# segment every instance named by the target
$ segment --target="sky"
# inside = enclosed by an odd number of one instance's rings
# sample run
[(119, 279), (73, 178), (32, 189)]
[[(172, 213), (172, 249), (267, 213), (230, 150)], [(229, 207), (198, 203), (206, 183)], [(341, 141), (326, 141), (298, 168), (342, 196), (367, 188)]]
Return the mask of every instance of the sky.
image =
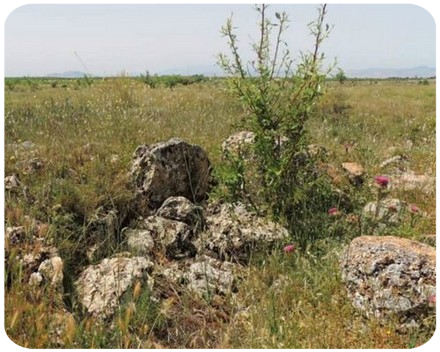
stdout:
[[(69, 71), (85, 71), (93, 75), (112, 75), (125, 73), (143, 73), (147, 70), (151, 73), (221, 73), (216, 64), (216, 56), (221, 52), (228, 52), (226, 41), (220, 34), (220, 28), (232, 14), (240, 43), (240, 50), (244, 57), (251, 57), (250, 41), (257, 38), (257, 15), (250, 4), (241, 5), (235, 4), (155, 5), (151, 4), (129, 5), (31, 5), (20, 6), (8, 15), (5, 24), (5, 76), (36, 76)], [(336, 57), (339, 67), (345, 70), (372, 68), (404, 68), (424, 65), (435, 67), (435, 21), (431, 14), (421, 7), (414, 5), (371, 5), (335, 5), (329, 4), (326, 22), (335, 27), (322, 47), (330, 64)], [(306, 25), (317, 17), (316, 5), (283, 4), (269, 6), (269, 13), (287, 11), (291, 22), (285, 37), (293, 53), (312, 49), (313, 42)]]

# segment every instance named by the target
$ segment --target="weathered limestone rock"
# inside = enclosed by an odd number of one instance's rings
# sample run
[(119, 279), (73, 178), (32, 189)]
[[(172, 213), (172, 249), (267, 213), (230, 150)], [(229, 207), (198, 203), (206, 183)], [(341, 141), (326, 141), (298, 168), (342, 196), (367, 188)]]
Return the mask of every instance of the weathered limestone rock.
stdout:
[[(120, 230), (120, 226), (124, 219), (124, 216), (118, 213), (116, 209), (107, 210), (102, 207), (100, 207), (95, 210), (94, 214), (90, 217), (88, 226), (87, 227), (87, 235), (85, 239), (88, 248), (86, 255), (91, 261), (108, 256), (108, 249), (116, 244), (117, 236)], [(105, 242), (105, 246), (100, 245)]]
[(248, 131), (241, 131), (236, 133), (235, 133), (228, 137), (221, 145), (222, 151), (224, 155), (230, 154), (243, 157), (247, 159), (247, 158), (251, 157), (251, 151), (250, 146), (252, 146), (255, 141), (255, 133)]
[(206, 194), (209, 189), (210, 169), (211, 171), (210, 162), (205, 151), (200, 147), (196, 145), (192, 145), (178, 138), (173, 138), (168, 141), (150, 145), (139, 146), (134, 153), (134, 158), (130, 172), (130, 177), (133, 185), (134, 185), (138, 200), (143, 200), (147, 207), (152, 208), (157, 208), (168, 198), (174, 196), (182, 196), (188, 199), (198, 202), (206, 198)]
[(363, 177), (365, 172), (363, 168), (359, 163), (351, 162), (345, 162), (343, 163), (342, 164), (342, 168), (346, 171), (351, 182), (355, 185), (359, 185), (363, 183)]
[(400, 190), (405, 191), (411, 191), (416, 190), (424, 193), (429, 195), (435, 193), (435, 178), (424, 174), (416, 174), (412, 171), (407, 171), (391, 176), (391, 188)]
[(240, 274), (240, 267), (236, 264), (221, 261), (205, 255), (201, 255), (194, 258), (168, 264), (164, 267), (158, 270), (159, 276), (163, 279), (172, 284), (175, 290), (188, 290), (201, 297), (218, 294), (225, 295), (235, 290), (236, 286), (236, 276)]
[(187, 199), (183, 197), (170, 197), (164, 202), (155, 215), (168, 219), (183, 222), (193, 227), (199, 227), (202, 225), (203, 221), (202, 207), (197, 206)]
[(283, 227), (273, 222), (257, 216), (246, 210), (244, 204), (231, 204), (210, 205), (205, 216), (207, 229), (204, 233), (200, 234), (196, 242), (196, 246), (201, 254), (207, 250), (216, 254), (218, 257), (223, 258), (246, 260), (253, 249), (254, 250), (261, 249), (269, 246), (288, 237), (288, 231)]
[(186, 280), (188, 289), (202, 297), (207, 294), (209, 295), (218, 294), (226, 295), (234, 290), (235, 278), (233, 273), (235, 265), (227, 262), (222, 262), (206, 256), (202, 256), (189, 266), (188, 270), (183, 275), (184, 280)]
[(172, 259), (177, 259), (190, 256), (195, 255), (195, 248), (191, 241), (193, 236), (193, 230), (185, 223), (156, 216), (150, 216), (143, 221), (139, 226), (144, 230), (146, 230), (153, 239), (156, 247), (163, 250), (168, 257)]
[(382, 168), (389, 167), (393, 166), (399, 170), (406, 170), (408, 166), (409, 163), (408, 158), (406, 155), (396, 155), (392, 157), (387, 159), (381, 163), (379, 167)]
[(4, 181), (5, 185), (5, 189), (11, 191), (17, 189), (20, 185), (20, 183), (18, 179), (15, 175), (11, 175), (6, 177), (5, 177)]
[(364, 220), (376, 223), (376, 229), (380, 232), (385, 230), (389, 226), (394, 226), (399, 225), (402, 220), (403, 214), (406, 208), (406, 203), (398, 199), (391, 198), (387, 198), (379, 202), (371, 202), (365, 205), (363, 212), (363, 216)]
[(153, 263), (144, 257), (126, 257), (121, 256), (113, 258), (106, 258), (96, 265), (92, 265), (86, 268), (79, 276), (75, 283), (80, 303), (84, 306), (91, 315), (103, 320), (110, 317), (118, 306), (120, 298), (127, 289), (134, 283), (135, 279), (144, 279), (147, 275), (146, 273), (153, 267)]
[(53, 258), (47, 259), (41, 263), (37, 271), (42, 275), (43, 279), (55, 287), (62, 287), (63, 277), (63, 263), (62, 259), (58, 256), (54, 256)]
[(153, 249), (155, 244), (152, 236), (151, 231), (142, 229), (128, 229), (123, 233), (127, 239), (127, 244), (129, 248), (132, 253), (138, 255), (149, 254)]
[(384, 319), (389, 314), (397, 314), (405, 324), (417, 322), (429, 309), (429, 299), (435, 294), (436, 278), (436, 256), (435, 249), (424, 244), (406, 239), (390, 236), (377, 237), (373, 236), (363, 236), (354, 239), (347, 247), (341, 259), (342, 278), (346, 285), (349, 298), (355, 307), (365, 312), (366, 316), (373, 316)]
[[(37, 225), (28, 229), (24, 226), (8, 227), (0, 233), (0, 259), (0, 263), (5, 260), (4, 256), (8, 255), (15, 254), (15, 260), (21, 264), (22, 276), (28, 283), (34, 286), (49, 285), (56, 288), (61, 292), (63, 279), (63, 261), (58, 255), (58, 251), (55, 247), (46, 245), (43, 238), (36, 236), (38, 226)], [(7, 249), (3, 254), (1, 249)]]

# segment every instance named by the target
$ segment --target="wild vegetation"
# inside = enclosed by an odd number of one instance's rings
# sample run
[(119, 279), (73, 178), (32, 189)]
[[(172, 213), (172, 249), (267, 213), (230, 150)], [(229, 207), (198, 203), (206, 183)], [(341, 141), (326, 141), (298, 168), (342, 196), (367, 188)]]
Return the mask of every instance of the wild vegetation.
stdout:
[[(223, 56), (220, 62), (231, 75), (230, 79), (201, 77), (159, 77), (146, 74), (139, 78), (132, 77), (67, 79), (5, 79), (5, 176), (14, 175), (17, 186), (5, 187), (5, 223), (6, 227), (25, 226), (25, 236), (18, 245), (7, 240), (5, 244), (5, 330), (14, 343), (31, 348), (342, 348), (411, 348), (428, 342), (435, 330), (435, 315), (431, 315), (419, 326), (403, 330), (397, 320), (381, 321), (367, 318), (352, 306), (340, 276), (339, 259), (345, 245), (353, 238), (362, 235), (392, 235), (423, 241), (435, 231), (435, 191), (424, 193), (417, 189), (385, 188), (387, 168), (382, 163), (397, 155), (416, 173), (435, 178), (435, 80), (349, 80), (343, 73), (328, 81), (320, 72), (319, 45), (327, 33), (322, 21), (326, 7), (321, 8), (318, 20), (311, 28), (316, 40), (316, 47), (296, 72), (290, 71), (289, 51), (279, 52), (280, 64), (269, 53), (268, 34), (274, 26), (265, 19), (265, 7), (258, 9), (262, 19), (262, 40), (255, 45), (257, 75), (245, 73), (238, 54), (231, 21), (223, 29), (233, 53), (232, 62)], [(113, 235), (103, 239), (93, 257), (88, 256), (89, 240), (97, 231), (97, 219), (108, 211), (115, 211), (128, 219), (136, 217), (127, 175), (136, 146), (167, 140), (174, 136), (204, 147), (213, 165), (213, 184), (209, 200), (246, 201), (261, 215), (277, 219), (289, 228), (289, 241), (251, 257), (240, 278), (237, 293), (204, 297), (158, 282), (158, 290), (166, 295), (167, 299), (156, 299), (145, 282), (138, 281), (125, 293), (115, 315), (104, 326), (93, 318), (80, 306), (73, 284), (81, 268), (125, 249), (119, 238), (128, 223), (119, 224)], [(30, 286), (17, 253), (37, 250), (34, 238), (44, 238), (57, 249), (64, 262), (63, 295), (61, 300), (51, 285)], [(221, 143), (233, 133), (245, 129), (255, 132), (256, 169), (249, 168), (244, 158), (226, 154), (221, 150)], [(407, 205), (398, 223), (385, 220), (384, 228), (378, 226), (379, 202), (388, 197), (398, 198)], [(355, 182), (337, 168), (346, 161), (363, 165), (363, 182)], [(64, 311), (72, 313), (63, 323), (62, 333), (57, 335), (54, 326)], [(365, 220), (364, 207), (369, 202), (378, 205), (371, 219)], [(287, 23), (286, 14), (277, 14), (279, 34)], [(250, 172), (263, 177), (254, 184), (245, 182)], [(282, 79), (273, 72), (286, 69), (287, 76)]]
[[(67, 81), (67, 87), (46, 85), (34, 80), (36, 88), (21, 82), (12, 91), (6, 90), (5, 123), (5, 175), (15, 174), (25, 187), (19, 194), (5, 191), (5, 220), (7, 226), (28, 225), (32, 217), (48, 225), (40, 230), (53, 239), (66, 263), (66, 276), (75, 276), (76, 272), (69, 272), (69, 262), (79, 261), (88, 224), (100, 207), (115, 207), (123, 210), (129, 197), (126, 176), (134, 149), (140, 144), (157, 142), (176, 136), (205, 147), (215, 168), (222, 169), (221, 180), (227, 177), (220, 150), (221, 142), (231, 134), (245, 111), (224, 92), (224, 81), (218, 80), (170, 89), (149, 87), (135, 79), (121, 77), (96, 81), (90, 86), (83, 84), (78, 88), (76, 81)], [(195, 302), (191, 296), (155, 303), (148, 301), (148, 292), (141, 291), (138, 297), (127, 297), (124, 307), (115, 318), (113, 330), (97, 328), (90, 319), (80, 314), (65, 337), (65, 347), (152, 347), (156, 346), (221, 347), (314, 347), (404, 348), (423, 344), (433, 334), (433, 327), (399, 334), (392, 323), (387, 326), (365, 321), (346, 298), (338, 273), (337, 254), (349, 238), (359, 235), (348, 214), (340, 217), (328, 216), (329, 207), (339, 204), (320, 204), (304, 228), (322, 235), (312, 248), (299, 248), (296, 252), (287, 254), (280, 250), (254, 260), (241, 284), (240, 297), (227, 299), (215, 308), (207, 302)], [(368, 170), (365, 184), (357, 188), (342, 178), (340, 186), (352, 200), (352, 209), (342, 210), (359, 216), (362, 204), (377, 197), (369, 186), (375, 175), (381, 174), (380, 163), (394, 153), (404, 153), (415, 171), (435, 176), (435, 80), (424, 86), (414, 81), (348, 81), (341, 85), (336, 82), (325, 82), (326, 94), (307, 125), (311, 142), (328, 148), (330, 162), (336, 165), (348, 160), (359, 162)], [(19, 265), (9, 265), (5, 274), (10, 279), (5, 296), (5, 327), (12, 340), (21, 345), (35, 348), (55, 346), (48, 335), (53, 315), (62, 306), (79, 313), (74, 297), (66, 297), (65, 302), (52, 302), (49, 287), (33, 293), (20, 281)], [(388, 233), (420, 240), (427, 234), (435, 233), (435, 196), (428, 197), (418, 192), (393, 190), (395, 196), (423, 210), (423, 216), (409, 214), (399, 226), (390, 228)], [(30, 141), (43, 166), (35, 171), (26, 168), (29, 155), (19, 147)], [(219, 185), (211, 197), (227, 197), (227, 189)], [(280, 278), (286, 279), (286, 285), (277, 290), (271, 284)], [(14, 254), (6, 249), (12, 264)]]

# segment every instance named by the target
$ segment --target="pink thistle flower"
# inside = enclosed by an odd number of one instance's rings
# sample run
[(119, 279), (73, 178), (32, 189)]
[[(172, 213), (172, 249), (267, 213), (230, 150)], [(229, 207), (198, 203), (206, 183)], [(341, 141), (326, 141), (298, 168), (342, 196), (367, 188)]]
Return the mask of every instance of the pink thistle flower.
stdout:
[(428, 298), (428, 302), (431, 304), (435, 305), (436, 303), (436, 295), (432, 295)]
[(289, 253), (294, 252), (295, 250), (295, 245), (291, 244), (284, 246), (283, 250), (285, 254), (286, 252), (286, 254)]
[(335, 207), (333, 207), (328, 210), (328, 214), (331, 216), (335, 216), (339, 215), (339, 210)]
[(375, 180), (376, 184), (380, 186), (380, 187), (384, 187), (384, 188), (388, 186), (389, 182), (390, 181), (388, 177), (384, 176), (376, 176), (374, 180)]
[(415, 205), (411, 205), (410, 210), (411, 213), (418, 213), (420, 212), (420, 208), (419, 208)]

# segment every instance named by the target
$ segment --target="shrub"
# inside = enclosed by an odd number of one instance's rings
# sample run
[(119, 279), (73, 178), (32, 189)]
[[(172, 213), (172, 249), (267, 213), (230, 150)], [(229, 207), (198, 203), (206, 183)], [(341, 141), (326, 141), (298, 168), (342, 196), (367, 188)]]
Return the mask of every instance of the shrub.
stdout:
[[(286, 221), (296, 237), (308, 238), (310, 233), (319, 232), (310, 229), (310, 216), (315, 215), (317, 207), (326, 211), (332, 202), (329, 185), (320, 175), (315, 166), (315, 159), (308, 153), (306, 124), (322, 93), (321, 86), (330, 70), (323, 72), (322, 67), (324, 55), (320, 53), (321, 44), (327, 37), (330, 31), (330, 26), (324, 23), (327, 8), (325, 4), (318, 8), (318, 18), (308, 26), (314, 39), (314, 48), (309, 52), (301, 54), (299, 64), (294, 68), (293, 59), (283, 36), (288, 26), (288, 17), (286, 13), (275, 13), (276, 22), (268, 18), (266, 5), (255, 7), (260, 17), (259, 28), (259, 40), (251, 45), (256, 58), (245, 63), (239, 53), (238, 43), (231, 17), (221, 29), (222, 35), (227, 38), (231, 55), (219, 54), (219, 64), (228, 76), (227, 85), (229, 92), (242, 103), (246, 114), (245, 127), (255, 133), (254, 151), (257, 165), (254, 173), (260, 176), (260, 188), (251, 190), (243, 189), (244, 193), (256, 193), (255, 205), (268, 211), (277, 219)], [(244, 164), (235, 162), (241, 169)], [(243, 170), (239, 169), (237, 173), (242, 174)], [(275, 33), (275, 42), (271, 39)]]

